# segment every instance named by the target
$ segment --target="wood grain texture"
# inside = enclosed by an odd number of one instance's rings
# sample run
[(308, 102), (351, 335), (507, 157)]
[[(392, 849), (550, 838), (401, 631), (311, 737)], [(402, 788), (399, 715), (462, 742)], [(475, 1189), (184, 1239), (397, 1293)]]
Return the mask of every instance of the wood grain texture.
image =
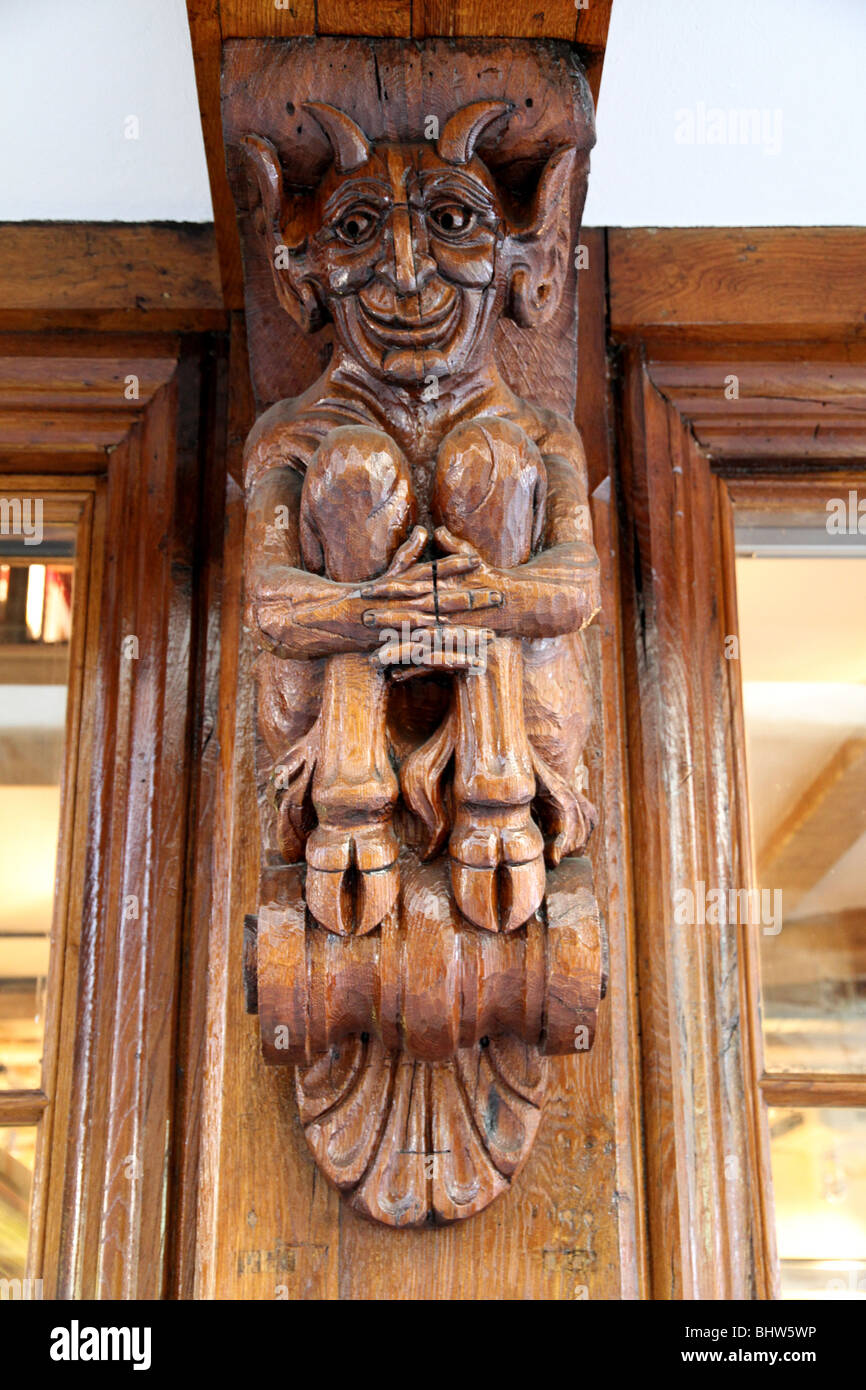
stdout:
[[(575, 41), (580, 45), (603, 50), (606, 43), (612, 0), (591, 0), (579, 9), (572, 0), (550, 0), (544, 5), (524, 5), (515, 0), (503, 0), (502, 4), (492, 6), (484, 0), (413, 0), (413, 5), (403, 7), (411, 10), (412, 32), (415, 37), (467, 37), (484, 36), (508, 38), (559, 38)], [(334, 0), (335, 9), (341, 0)]]
[(742, 946), (736, 924), (714, 929), (676, 921), (677, 891), (744, 885), (746, 871), (731, 823), (733, 758), (727, 676), (720, 622), (723, 561), (712, 479), (707, 462), (678, 414), (656, 391), (637, 352), (627, 358), (620, 441), (626, 500), (625, 623), (632, 793), (643, 810), (634, 822), (637, 921), (653, 1295), (662, 1298), (765, 1297), (766, 1277), (751, 1193), (762, 1179), (749, 1133), (747, 1094), (748, 1055), (743, 1052), (741, 1009)]
[[(596, 814), (575, 783), (589, 715), (576, 635), (599, 608), (582, 447), (571, 424), (507, 389), (492, 356), (496, 323), (506, 316), (532, 334), (556, 313), (570, 270), (593, 130), (586, 81), (568, 51), (548, 45), (454, 49), (435, 40), (409, 54), (392, 44), (352, 41), (270, 47), (233, 45), (228, 51), (224, 101), (231, 149), (246, 160), (262, 201), (250, 220), (248, 190), (237, 177), (239, 203), (271, 266), (270, 299), (307, 334), (333, 322), (333, 358), (309, 393), (280, 401), (259, 420), (247, 444), (247, 619), (260, 640), (259, 729), (268, 754), (259, 767), (263, 852), (255, 974), (264, 1056), (271, 1064), (306, 1063), (298, 1077), (306, 1135), (321, 1168), (363, 1214), (389, 1225), (442, 1223), (474, 1215), (499, 1193), (524, 1162), (540, 1110), (508, 1076), (525, 1065), (496, 1063), (507, 1038), (526, 1047), (530, 1072), (541, 1054), (590, 1050), (604, 977), (602, 933), (582, 851)], [(425, 729), (390, 694), (407, 677), (422, 677), (422, 699), (441, 704)], [(328, 102), (302, 100), (305, 85), (339, 95), (346, 69), (357, 73), (351, 113)], [(457, 67), (496, 94), (447, 106)], [(296, 122), (291, 187), (286, 185), (274, 136)], [(268, 361), (272, 336), (258, 324), (251, 333), (251, 361)], [(418, 1131), (411, 1164), (395, 1146), (406, 1126)], [(273, 542), (274, 505), (289, 518), (282, 548)], [(359, 1038), (366, 1045), (345, 1076), (341, 1059)], [(476, 148), (507, 122), (505, 133), (482, 159)], [(435, 139), (426, 136), (429, 105), (436, 107)], [(416, 643), (411, 627), (448, 645)]]
[(173, 1217), (167, 1229), (167, 1297), (186, 1299), (195, 1297), (196, 1230), (207, 1019), (208, 943), (213, 891), (212, 872), (220, 750), (218, 734), (220, 661), (222, 656), (220, 628), (224, 525), (227, 475), (230, 342), (222, 338), (215, 343), (209, 371), (205, 374), (198, 479), (199, 506), (194, 587), (191, 716), (189, 734), (190, 787), (183, 929), (180, 949), (174, 1138), (169, 1179)]
[(216, 260), (213, 228), (207, 225), (57, 223), (9, 223), (0, 225), (0, 330), (90, 329), (131, 332), (171, 331), (205, 331), (221, 327), (225, 321)]
[(254, 718), (252, 650), (242, 628), (244, 502), (233, 476), (239, 471), (242, 444), (253, 418), (243, 321), (234, 317), (229, 372), (228, 471), (219, 622), (221, 651), (216, 739), (219, 752), (213, 824), (212, 858), (200, 871), (213, 888), (208, 954), (207, 1015), (202, 1099), (195, 1280), (196, 1298), (271, 1300), (324, 1299), (337, 1297), (339, 1261), (339, 1197), (322, 1179), (307, 1149), (297, 1115), (289, 1072), (261, 1066), (257, 1022), (245, 1014), (242, 990), (242, 935), (237, 926), (256, 907), (259, 866), (256, 799), (253, 775)]
[[(738, 954), (742, 1057), (745, 1082), (744, 1168), (754, 1176), (750, 1194), (755, 1232), (760, 1288), (764, 1297), (776, 1299), (780, 1293), (775, 1218), (773, 1207), (770, 1138), (765, 1105), (757, 1082), (764, 1069), (760, 989), (761, 932), (757, 924), (745, 924), (739, 928)], [(741, 662), (726, 660), (727, 696), (731, 719), (731, 784), (733, 791), (731, 807), (731, 831), (735, 859), (742, 884), (756, 884), (746, 754), (746, 741)], [(730, 487), (722, 477), (715, 478), (715, 508), (721, 559), (722, 588), (720, 610), (722, 628), (726, 636), (740, 636), (736, 580), (736, 544), (734, 498)]]
[[(272, 1122), (273, 1093), (251, 1050), (232, 1058), (232, 1030), (222, 1041), (226, 1007), (237, 1008), (228, 991), (236, 990), (240, 948), (239, 911), (255, 906), (255, 888), (250, 892), (250, 869), (233, 860), (232, 942), (222, 919), (215, 922), (217, 971), (212, 974), (210, 1038), (221, 1069), (209, 1078), (205, 1104), (206, 1165), (201, 1192), (199, 1239), (205, 1253), (200, 1292), (247, 1290), (257, 1297), (274, 1297), (273, 1265), (285, 1233), (284, 1213), (309, 1213), (314, 1244), (328, 1247), (327, 1266), (318, 1285), (320, 1296), (409, 1298), (514, 1297), (618, 1297), (620, 1290), (620, 1223), (638, 1220), (628, 1186), (626, 1153), (635, 1135), (622, 1139), (618, 1177), (615, 1129), (610, 1112), (614, 1061), (599, 1041), (590, 1057), (551, 1060), (551, 1094), (541, 1136), (509, 1199), (510, 1216), (496, 1218), (494, 1208), (457, 1227), (389, 1236), (345, 1210), (337, 1228), (335, 1207), (324, 1207), (304, 1194), (313, 1165), (296, 1150), (292, 1129), (281, 1132), (289, 1144), (289, 1156), (279, 1149), (281, 1131)], [(554, 353), (529, 332), (503, 360), (503, 369), (515, 388), (568, 404), (574, 380), (568, 329), (557, 322), (553, 330)], [(225, 1244), (229, 1233), (240, 1229), (249, 1211), (236, 1189), (224, 1190), (220, 1203), (219, 1182), (230, 1156), (244, 1190), (252, 1196), (252, 1172), (267, 1169), (274, 1177), (254, 1206), (260, 1242), (255, 1271), (236, 1266)], [(295, 376), (286, 372), (279, 390), (293, 392), (307, 385), (317, 365), (289, 356)], [(241, 1098), (252, 1096), (249, 1139), (238, 1146), (231, 1114)], [(292, 1282), (292, 1296), (318, 1296), (310, 1279)], [(235, 852), (244, 858), (253, 852), (245, 830), (243, 846), (235, 829)], [(295, 1235), (291, 1255), (298, 1266), (310, 1267)], [(573, 315), (572, 278), (569, 274), (563, 311)], [(232, 755), (233, 776), (245, 776), (242, 752)], [(234, 806), (235, 827), (246, 826), (242, 802)], [(634, 1249), (634, 1235), (622, 1238), (622, 1250)], [(229, 949), (233, 955), (232, 975), (226, 974)], [(554, 362), (557, 374), (553, 391), (549, 380)], [(227, 714), (235, 707), (229, 699), (222, 704)], [(623, 1099), (619, 1125), (629, 1101)], [(226, 814), (232, 809), (228, 788)]]
[(48, 1104), (48, 1098), (43, 1091), (23, 1090), (0, 1090), (0, 1125), (31, 1125), (39, 1122)]
[(316, 17), (319, 0), (280, 0), (279, 6), (272, 0), (215, 0), (209, 0), (211, 9), (217, 11), (223, 39), (235, 37), (289, 37), (301, 34), (312, 34), (316, 32)]
[(337, 35), (403, 36), (407, 38), (413, 35), (414, 2), (409, 4), (406, 0), (381, 0), (372, 6), (364, 0), (316, 0), (316, 33), (322, 36)]
[(752, 228), (740, 229), (612, 229), (609, 235), (611, 331), (616, 338), (639, 334), (648, 339), (688, 333), (697, 340), (802, 339), (840, 338), (861, 344), (866, 333), (866, 232), (860, 228)]
[(699, 443), (708, 450), (717, 466), (736, 458), (757, 458), (802, 464), (862, 459), (863, 423), (866, 412), (866, 362), (840, 360), (840, 356), (817, 358), (802, 344), (788, 347), (781, 359), (762, 352), (758, 345), (738, 342), (725, 348), (724, 358), (696, 347), (688, 361), (680, 349), (676, 357), (652, 360), (649, 370), (654, 384), (689, 423)]
[[(616, 1206), (617, 1220), (599, 1225), (596, 1248), (612, 1282), (593, 1284), (593, 1297), (646, 1298), (649, 1289), (642, 1131), (642, 1106), (630, 816), (631, 801), (627, 763), (620, 578), (620, 541), (617, 510), (617, 460), (614, 446), (606, 326), (606, 233), (584, 228), (579, 239), (588, 250), (588, 264), (580, 273), (576, 422), (585, 441), (594, 533), (601, 569), (602, 611), (583, 639), (593, 680), (593, 721), (587, 743), (588, 792), (599, 813), (599, 824), (590, 845), (597, 894), (605, 909), (609, 946), (609, 988), (601, 1016), (608, 1021), (598, 1032), (596, 1044), (583, 1066), (597, 1078), (593, 1089), (601, 1098), (609, 1091), (608, 1114), (613, 1114), (615, 1172), (598, 1175), (598, 1182), (612, 1182), (609, 1200)], [(612, 1276), (619, 1263), (619, 1293)]]
[(53, 461), (55, 454), (94, 456), (116, 447), (145, 413), (154, 394), (172, 377), (174, 366), (172, 360), (161, 356), (143, 357), (134, 353), (124, 360), (103, 357), (69, 356), (44, 350), (38, 355), (0, 358), (0, 456), (14, 466), (14, 456), (20, 453)]
[[(59, 1059), (52, 1102), (65, 1124), (52, 1127), (41, 1255), (35, 1255), (53, 1296), (160, 1297), (167, 1286), (163, 1213), (173, 1133), (174, 1036), (185, 839), (191, 552), (195, 530), (199, 365), (194, 353), (182, 356), (169, 380), (156, 391), (144, 416), (113, 453), (93, 534), (82, 700), (86, 723), (76, 773), (78, 787), (70, 836), (72, 898), (64, 957)], [(123, 644), (131, 636), (138, 640), (137, 658)]]
[(243, 305), (243, 278), (240, 249), (232, 197), (227, 180), (220, 111), (220, 77), (222, 42), (220, 22), (219, 0), (187, 0), (187, 12), (191, 38), (200, 113), (205, 146), (214, 219), (214, 229), (223, 307), (230, 313)]
[(224, 305), (231, 311), (243, 305), (243, 278), (236, 222), (227, 179), (220, 115), (220, 75), (222, 43), (235, 38), (351, 35), (433, 37), (470, 37), (560, 38), (579, 42), (594, 102), (598, 100), (612, 0), (590, 0), (584, 9), (576, 10), (572, 0), (557, 0), (545, 9), (522, 5), (510, 0), (492, 8), (475, 0), (387, 0), (378, 6), (363, 0), (293, 0), (278, 9), (271, 0), (186, 0), (214, 212), (215, 230)]
[(866, 1077), (859, 1075), (826, 1073), (821, 1075), (787, 1073), (783, 1075), (765, 1075), (760, 1078), (760, 1090), (767, 1105), (778, 1107), (811, 1107), (816, 1106), (861, 1108), (866, 1106)]

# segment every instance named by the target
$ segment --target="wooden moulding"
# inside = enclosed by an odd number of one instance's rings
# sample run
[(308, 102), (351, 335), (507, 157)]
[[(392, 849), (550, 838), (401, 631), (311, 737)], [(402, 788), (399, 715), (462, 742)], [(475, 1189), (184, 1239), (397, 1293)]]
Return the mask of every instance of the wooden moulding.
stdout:
[(134, 333), (207, 332), (225, 327), (225, 320), (213, 228), (210, 224), (32, 223), (0, 223), (0, 330), (31, 333), (55, 329)]
[(862, 228), (787, 228), (731, 228), (611, 229), (609, 233), (610, 275), (610, 328), (614, 338), (639, 337), (645, 342), (671, 343), (674, 356), (684, 363), (686, 341), (723, 344), (787, 342), (786, 361), (797, 357), (792, 345), (807, 340), (812, 358), (818, 345), (835, 346), (841, 362), (854, 350), (861, 358), (866, 347), (866, 231)]
[[(590, 1050), (606, 975), (604, 936), (583, 851), (598, 815), (578, 786), (590, 715), (589, 667), (579, 633), (599, 608), (584, 451), (573, 425), (575, 371), (574, 253), (593, 133), (591, 96), (567, 45), (336, 40), (228, 44), (224, 50), (223, 121), (244, 251), (252, 386), (262, 416), (246, 441), (247, 621), (259, 644), (257, 781), (263, 838), (256, 929), (246, 920), (246, 997), (256, 1000), (266, 1061), (296, 1065), (300, 1118), (317, 1163), (360, 1214), (389, 1226), (431, 1226), (479, 1213), (518, 1176), (534, 1141), (546, 1084), (546, 1055)], [(417, 643), (423, 632), (464, 643), (459, 652)]]
[(766, 1298), (771, 1287), (766, 1152), (760, 1138), (759, 1101), (753, 1085), (753, 1015), (747, 1004), (747, 928), (676, 925), (675, 890), (704, 883), (728, 889), (750, 881), (739, 741), (734, 738), (738, 697), (724, 653), (732, 554), (718, 482), (685, 421), (655, 387), (637, 348), (625, 354), (620, 438), (625, 504), (624, 622), (632, 794), (641, 811), (633, 817), (636, 931), (639, 963), (652, 1296), (660, 1298)]
[[(199, 426), (207, 405), (203, 399), (201, 339), (65, 333), (0, 338), (0, 425), (4, 495), (34, 493), (45, 500), (46, 514), (78, 519), (66, 763), (44, 1054), (44, 1093), (32, 1093), (30, 1117), (39, 1124), (29, 1274), (44, 1280), (46, 1296), (58, 1298), (158, 1298), (170, 1291), (176, 1255), (163, 1223), (176, 1193), (177, 1129), (176, 1033), (190, 970), (181, 971), (193, 696), (201, 635), (193, 594), (199, 527)], [(51, 419), (75, 464), (47, 450), (42, 421)], [(124, 402), (124, 376), (138, 368), (139, 399)], [(4, 431), (5, 420), (24, 411), (29, 420), (18, 433)], [(116, 415), (109, 440), (105, 421)]]

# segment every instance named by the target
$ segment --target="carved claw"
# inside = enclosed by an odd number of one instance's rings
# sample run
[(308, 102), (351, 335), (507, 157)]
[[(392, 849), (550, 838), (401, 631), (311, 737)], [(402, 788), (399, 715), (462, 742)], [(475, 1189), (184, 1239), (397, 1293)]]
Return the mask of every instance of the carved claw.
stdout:
[(543, 824), (548, 832), (548, 840), (545, 851), (548, 864), (555, 868), (564, 857), (582, 853), (598, 819), (598, 814), (593, 804), (580, 792), (574, 788), (547, 763), (530, 739), (532, 766), (536, 778), (538, 802)]
[(306, 847), (307, 869), (305, 896), (310, 913), (325, 928), (339, 935), (363, 935), (373, 930), (396, 905), (399, 890), (398, 843), (391, 824), (375, 824), (349, 830), (319, 825), (311, 834)]
[(528, 807), (501, 808), (495, 811), (485, 808), (465, 806), (459, 809), (449, 843), (452, 887), (459, 910), (474, 925), (492, 932), (511, 932), (522, 926), (540, 906), (545, 890), (544, 842), (540, 831), (531, 818)]
[(321, 749), (321, 720), (317, 719), (309, 731), (290, 750), (284, 760), (273, 768), (267, 794), (277, 812), (277, 841), (283, 860), (287, 863), (294, 863), (303, 858), (305, 844), (314, 820), (310, 798), (310, 786)]

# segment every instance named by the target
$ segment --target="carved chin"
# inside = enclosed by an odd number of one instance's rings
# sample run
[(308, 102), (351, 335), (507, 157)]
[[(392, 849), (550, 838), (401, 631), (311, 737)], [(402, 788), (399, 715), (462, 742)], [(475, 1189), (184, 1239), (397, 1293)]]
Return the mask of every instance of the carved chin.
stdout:
[(421, 317), (410, 320), (398, 314), (385, 315), (364, 305), (359, 297), (339, 302), (334, 313), (339, 335), (348, 351), (376, 375), (400, 382), (421, 382), (429, 375), (442, 376), (460, 369), (465, 363), (477, 339), (477, 331), (482, 314), (483, 297), (467, 294), (450, 287), (433, 310)]

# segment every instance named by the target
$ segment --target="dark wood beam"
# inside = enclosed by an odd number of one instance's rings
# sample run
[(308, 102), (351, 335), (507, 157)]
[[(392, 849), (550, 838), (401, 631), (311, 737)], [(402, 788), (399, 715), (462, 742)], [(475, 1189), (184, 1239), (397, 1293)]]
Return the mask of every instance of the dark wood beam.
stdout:
[(619, 338), (638, 336), (655, 341), (676, 335), (702, 341), (783, 337), (789, 340), (840, 338), (866, 343), (866, 228), (832, 228), (670, 229), (612, 229), (609, 234), (610, 312), (612, 334)]
[(210, 224), (179, 224), (53, 223), (0, 223), (0, 330), (21, 331), (88, 329), (105, 331), (196, 332), (217, 329), (225, 325), (213, 229)]

